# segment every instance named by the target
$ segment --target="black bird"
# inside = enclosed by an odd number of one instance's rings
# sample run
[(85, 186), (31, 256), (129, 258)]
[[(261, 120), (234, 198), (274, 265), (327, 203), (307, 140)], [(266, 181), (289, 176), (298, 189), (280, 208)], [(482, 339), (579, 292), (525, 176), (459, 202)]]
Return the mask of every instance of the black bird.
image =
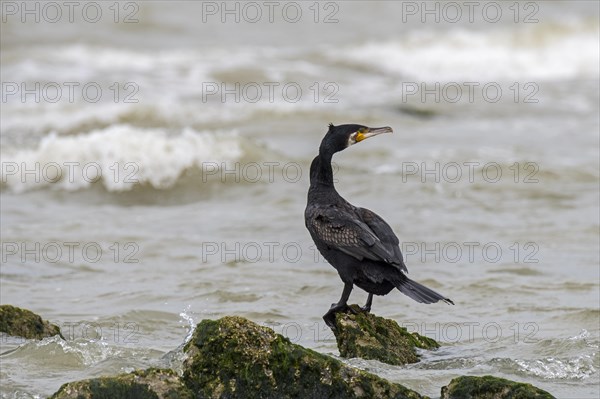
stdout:
[(390, 127), (374, 128), (353, 124), (336, 126), (330, 124), (329, 129), (322, 141), (319, 150), (319, 154), (312, 162), (310, 170), (310, 185), (305, 213), (305, 223), (319, 251), (324, 257), (338, 272), (345, 285), (339, 303), (334, 303), (323, 317), (325, 321), (331, 328), (335, 328), (335, 312), (348, 310), (347, 302), (354, 285), (368, 292), (368, 299), (362, 311), (370, 312), (373, 295), (387, 295), (394, 287), (417, 302), (429, 304), (442, 300), (449, 304), (454, 304), (451, 300), (409, 278), (404, 274), (408, 272), (399, 246), (399, 240), (389, 225), (379, 216), (370, 210), (354, 206), (339, 195), (334, 186), (331, 161), (334, 154), (358, 142), (383, 133), (393, 133)]

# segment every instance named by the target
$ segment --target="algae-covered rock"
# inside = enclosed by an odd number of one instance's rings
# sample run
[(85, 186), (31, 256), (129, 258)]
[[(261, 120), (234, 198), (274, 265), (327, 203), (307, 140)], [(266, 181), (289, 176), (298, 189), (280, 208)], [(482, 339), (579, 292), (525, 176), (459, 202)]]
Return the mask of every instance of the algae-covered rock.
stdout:
[(554, 397), (549, 393), (530, 384), (517, 382), (501, 378), (490, 376), (462, 376), (452, 380), (448, 385), (441, 389), (441, 399), (553, 399)]
[(418, 362), (419, 358), (415, 348), (428, 349), (434, 349), (439, 348), (439, 344), (434, 340), (415, 333), (410, 333), (405, 328), (401, 327), (393, 320), (383, 318), (361, 311), (357, 305), (351, 305), (352, 310), (345, 313), (341, 312), (336, 314), (336, 328), (334, 332), (341, 357), (350, 358), (357, 357), (365, 359), (372, 359), (394, 365), (401, 365)]
[(123, 374), (113, 377), (104, 377), (68, 383), (63, 385), (50, 399), (57, 399), (127, 399), (133, 398), (140, 399), (191, 399), (195, 397), (184, 385), (174, 371), (162, 369), (149, 369), (134, 372), (129, 374)]
[(205, 320), (198, 324), (192, 338), (184, 349), (188, 357), (184, 363), (183, 381), (199, 398), (417, 398), (423, 398), (419, 394), (398, 384), (393, 384), (377, 376), (347, 366), (332, 357), (326, 356), (292, 343), (286, 338), (265, 327), (258, 325), (241, 317), (225, 317), (218, 320)]
[(40, 339), (57, 335), (64, 339), (60, 331), (59, 327), (44, 320), (38, 315), (28, 310), (8, 305), (0, 305), (0, 331), (12, 336), (22, 337), (28, 339)]

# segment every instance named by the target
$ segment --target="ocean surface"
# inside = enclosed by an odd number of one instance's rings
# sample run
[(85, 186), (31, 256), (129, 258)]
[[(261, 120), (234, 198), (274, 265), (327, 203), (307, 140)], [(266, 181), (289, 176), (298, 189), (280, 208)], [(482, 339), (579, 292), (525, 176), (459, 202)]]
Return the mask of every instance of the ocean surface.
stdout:
[[(373, 312), (442, 342), (441, 350), (424, 353), (421, 363), (400, 367), (356, 359), (345, 361), (433, 397), (455, 376), (489, 374), (534, 384), (560, 398), (597, 398), (600, 392), (599, 2), (591, 1), (449, 2), (338, 1), (334, 2), (74, 2), (73, 7), (58, 3), (2, 1), (1, 6), (1, 280), (0, 303), (28, 308), (61, 327), (66, 339), (32, 341), (0, 336), (1, 398), (35, 398), (49, 396), (65, 382), (152, 367), (180, 367), (182, 345), (200, 320), (236, 314), (273, 328), (297, 343), (337, 357), (336, 342), (321, 317), (342, 293), (338, 273), (317, 254), (303, 221), (310, 163), (330, 122), (393, 127), (394, 133), (360, 143), (334, 157), (337, 190), (353, 204), (370, 208), (386, 219), (400, 238), (410, 277), (452, 298), (456, 306), (418, 304), (396, 291), (374, 300)], [(355, 288), (350, 302), (363, 304), (367, 294)]]

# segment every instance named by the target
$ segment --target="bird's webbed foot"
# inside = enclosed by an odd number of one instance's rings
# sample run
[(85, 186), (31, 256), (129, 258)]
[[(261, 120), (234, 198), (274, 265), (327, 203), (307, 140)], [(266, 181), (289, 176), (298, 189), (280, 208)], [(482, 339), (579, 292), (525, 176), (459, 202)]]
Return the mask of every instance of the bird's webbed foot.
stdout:
[(346, 312), (349, 308), (350, 307), (346, 304), (348, 303), (333, 303), (330, 308), (327, 314), (331, 313)]
[(370, 313), (372, 305), (373, 299), (373, 294), (369, 293), (368, 298), (366, 304), (362, 307), (359, 308), (365, 313)]
[(330, 308), (328, 312), (323, 316), (323, 319), (328, 326), (332, 329), (336, 329), (336, 314), (340, 312), (345, 312), (351, 309), (346, 303), (333, 303)]
[(353, 283), (345, 283), (341, 298), (340, 298), (339, 302), (332, 304), (329, 310), (323, 317), (325, 322), (332, 330), (336, 329), (335, 317), (336, 313), (341, 312), (347, 311), (348, 307), (347, 303), (348, 299), (353, 287)]

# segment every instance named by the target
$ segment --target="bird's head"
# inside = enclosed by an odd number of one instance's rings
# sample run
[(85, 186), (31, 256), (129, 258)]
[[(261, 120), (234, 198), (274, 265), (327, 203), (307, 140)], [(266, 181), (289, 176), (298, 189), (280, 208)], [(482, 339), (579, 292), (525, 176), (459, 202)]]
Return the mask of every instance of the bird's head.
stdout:
[(388, 127), (371, 128), (366, 126), (355, 124), (348, 124), (336, 126), (329, 124), (329, 130), (321, 142), (320, 151), (321, 154), (332, 154), (341, 151), (350, 146), (371, 137), (384, 133), (391, 133), (393, 132), (392, 128)]

